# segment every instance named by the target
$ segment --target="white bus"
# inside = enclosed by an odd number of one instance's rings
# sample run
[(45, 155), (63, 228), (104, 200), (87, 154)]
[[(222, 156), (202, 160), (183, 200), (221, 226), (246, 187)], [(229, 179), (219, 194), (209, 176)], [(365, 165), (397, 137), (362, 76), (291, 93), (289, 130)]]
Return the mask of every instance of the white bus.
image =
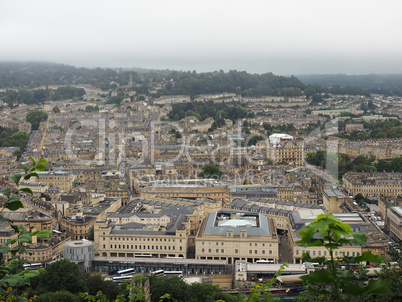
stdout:
[(23, 265), (25, 270), (35, 270), (43, 268), (43, 264), (41, 263), (34, 263), (30, 264), (25, 264)]
[(183, 272), (181, 271), (164, 271), (164, 276), (177, 276), (181, 278), (183, 277)]
[(130, 275), (135, 274), (135, 269), (133, 268), (128, 268), (130, 269), (126, 269), (117, 271), (117, 275)]
[(151, 271), (151, 275), (159, 276), (163, 276), (164, 274), (164, 270), (157, 270), (152, 272)]
[(126, 276), (121, 276), (113, 277), (112, 280), (114, 283), (119, 285), (125, 281), (128, 280), (130, 280), (134, 277), (131, 275), (124, 275)]
[(152, 255), (150, 254), (135, 254), (135, 257), (138, 258), (152, 258)]
[(177, 256), (167, 256), (166, 259), (182, 259), (185, 257)]

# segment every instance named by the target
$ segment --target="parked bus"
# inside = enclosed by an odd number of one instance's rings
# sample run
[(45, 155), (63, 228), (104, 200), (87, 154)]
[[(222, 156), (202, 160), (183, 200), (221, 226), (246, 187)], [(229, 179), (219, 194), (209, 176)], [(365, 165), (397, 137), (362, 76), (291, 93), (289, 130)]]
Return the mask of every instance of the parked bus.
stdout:
[(152, 255), (150, 254), (135, 254), (135, 257), (138, 258), (152, 258)]
[(30, 264), (25, 264), (23, 265), (25, 270), (35, 270), (43, 268), (43, 264), (41, 263), (34, 263)]
[(181, 271), (164, 271), (164, 276), (177, 276), (181, 278), (183, 277), (183, 272)]
[(164, 276), (164, 270), (158, 270), (151, 272), (151, 275), (160, 276)]
[(128, 268), (130, 269), (126, 269), (117, 271), (117, 275), (121, 276), (124, 275), (130, 275), (135, 274), (135, 269), (133, 268)]
[(113, 277), (112, 280), (115, 284), (119, 285), (125, 281), (128, 280), (130, 280), (134, 277), (131, 275), (123, 275), (125, 276), (121, 276)]

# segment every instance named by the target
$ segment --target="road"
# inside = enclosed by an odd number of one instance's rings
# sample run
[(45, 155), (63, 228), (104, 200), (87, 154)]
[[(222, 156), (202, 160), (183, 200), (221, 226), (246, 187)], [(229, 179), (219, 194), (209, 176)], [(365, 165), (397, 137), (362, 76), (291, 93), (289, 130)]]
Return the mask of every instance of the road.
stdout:
[(290, 246), (288, 241), (288, 237), (285, 235), (279, 235), (280, 244), (279, 247), (279, 262), (282, 263), (286, 262), (291, 263), (293, 263), (293, 259), (292, 252), (290, 249)]

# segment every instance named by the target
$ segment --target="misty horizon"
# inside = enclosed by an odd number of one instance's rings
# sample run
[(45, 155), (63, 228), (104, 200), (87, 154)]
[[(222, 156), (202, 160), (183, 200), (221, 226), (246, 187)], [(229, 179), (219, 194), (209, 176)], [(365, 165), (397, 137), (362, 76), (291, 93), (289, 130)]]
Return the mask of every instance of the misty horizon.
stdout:
[(35, 2), (23, 0), (16, 2), (0, 3), (0, 38), (4, 46), (0, 51), (0, 61), (47, 61), (80, 67), (165, 69), (202, 72), (238, 70), (261, 74), (269, 72), (280, 75), (327, 74), (346, 74), (350, 75), (402, 73), (402, 40), (398, 38), (402, 22), (399, 13), (402, 9), (402, 3), (394, 1), (341, 1), (323, 3), (317, 0), (302, 2), (294, 0), (276, 1), (198, 1), (190, 2), (174, 0), (168, 2), (156, 0), (142, 2), (118, 0), (111, 3), (107, 1), (61, 1), (55, 2), (46, 0)]

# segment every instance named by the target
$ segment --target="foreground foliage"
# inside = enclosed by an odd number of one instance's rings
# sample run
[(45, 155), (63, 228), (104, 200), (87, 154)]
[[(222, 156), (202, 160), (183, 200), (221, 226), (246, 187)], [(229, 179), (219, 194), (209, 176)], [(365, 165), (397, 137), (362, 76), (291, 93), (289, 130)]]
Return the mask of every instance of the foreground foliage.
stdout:
[(6, 200), (2, 205), (0, 212), (0, 221), (11, 223), (11, 228), (15, 231), (17, 237), (9, 240), (1, 245), (0, 250), (1, 255), (7, 254), (11, 256), (0, 266), (0, 294), (2, 299), (13, 301), (26, 301), (27, 297), (21, 295), (32, 277), (36, 277), (40, 274), (41, 270), (24, 270), (23, 265), (26, 261), (22, 259), (23, 254), (28, 253), (24, 245), (31, 244), (33, 235), (39, 238), (47, 237), (51, 235), (50, 230), (29, 232), (22, 226), (15, 225), (12, 221), (2, 216), (1, 213), (6, 209), (14, 211), (24, 207), (18, 194), (23, 193), (33, 194), (29, 188), (19, 188), (20, 182), (24, 180), (28, 180), (33, 177), (40, 177), (35, 171), (42, 171), (46, 170), (45, 164), (46, 160), (42, 158), (37, 162), (32, 158), (30, 158), (32, 164), (30, 168), (21, 163), (20, 165), (24, 172), (23, 174), (19, 173), (12, 175), (11, 178), (17, 187), (13, 190), (6, 188), (1, 189), (0, 193), (5, 196)]
[(374, 255), (370, 252), (365, 252), (361, 255), (354, 257), (344, 257), (341, 259), (335, 259), (334, 251), (345, 245), (359, 245), (364, 246), (368, 239), (363, 231), (353, 232), (350, 226), (344, 223), (330, 214), (321, 214), (311, 223), (304, 228), (300, 233), (302, 237), (300, 241), (295, 242), (303, 247), (324, 247), (328, 250), (330, 257), (329, 261), (326, 257), (313, 258), (307, 253), (303, 253), (303, 261), (318, 263), (322, 265), (323, 269), (314, 271), (307, 275), (301, 277), (306, 286), (306, 291), (300, 295), (298, 301), (354, 301), (357, 297), (361, 298), (373, 294), (378, 294), (387, 293), (390, 287), (391, 281), (382, 279), (370, 280), (367, 275), (367, 270), (363, 268), (357, 271), (353, 270), (351, 266), (346, 270), (341, 270), (340, 266), (356, 263), (373, 262), (380, 264), (386, 258), (383, 256)]

